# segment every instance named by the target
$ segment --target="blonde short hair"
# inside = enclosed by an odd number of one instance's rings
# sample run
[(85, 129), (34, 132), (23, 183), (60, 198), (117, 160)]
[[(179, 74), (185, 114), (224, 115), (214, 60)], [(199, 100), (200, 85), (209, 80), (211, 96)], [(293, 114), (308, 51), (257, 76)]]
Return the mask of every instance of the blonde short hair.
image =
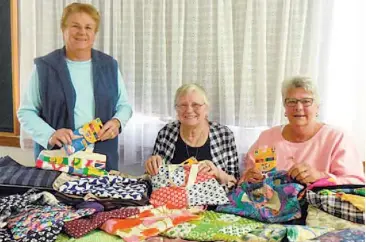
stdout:
[(192, 83), (188, 83), (190, 84), (184, 84), (180, 87), (177, 90), (175, 96), (175, 105), (177, 105), (178, 100), (181, 96), (185, 95), (194, 91), (200, 95), (203, 99), (205, 104), (209, 107), (209, 103), (206, 92), (204, 88), (198, 84)]
[(287, 96), (289, 90), (296, 88), (302, 88), (306, 91), (312, 94), (315, 102), (317, 104), (319, 104), (319, 96), (316, 84), (314, 82), (310, 77), (304, 76), (295, 76), (293, 77), (288, 79), (283, 82), (281, 91), (282, 93), (282, 98), (283, 104), (285, 104), (285, 100)]
[(95, 22), (96, 24), (95, 33), (97, 33), (99, 29), (100, 19), (100, 15), (96, 8), (93, 5), (84, 3), (72, 3), (70, 4), (64, 8), (63, 13), (61, 19), (61, 28), (63, 31), (66, 27), (66, 22), (69, 16), (74, 13), (85, 13), (89, 15)]

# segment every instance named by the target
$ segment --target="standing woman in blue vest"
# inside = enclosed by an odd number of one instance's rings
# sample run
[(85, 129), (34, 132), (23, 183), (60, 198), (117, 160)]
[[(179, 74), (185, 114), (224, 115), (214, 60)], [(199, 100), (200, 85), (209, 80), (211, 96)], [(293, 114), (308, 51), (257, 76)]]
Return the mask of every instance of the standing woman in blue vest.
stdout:
[(103, 122), (104, 126), (100, 133), (101, 141), (95, 144), (94, 152), (107, 155), (107, 170), (118, 170), (118, 135), (132, 115), (132, 110), (127, 98), (125, 86), (116, 59), (92, 48), (99, 28), (100, 16), (97, 10), (91, 4), (73, 3), (64, 8), (61, 20), (61, 26), (65, 46), (46, 55), (35, 59), (33, 71), (29, 82), (29, 86), (24, 93), (18, 113), (18, 118), (24, 130), (35, 140), (34, 153), (36, 158), (42, 149), (58, 149), (64, 144), (71, 144), (72, 136), (72, 131), (97, 117)]

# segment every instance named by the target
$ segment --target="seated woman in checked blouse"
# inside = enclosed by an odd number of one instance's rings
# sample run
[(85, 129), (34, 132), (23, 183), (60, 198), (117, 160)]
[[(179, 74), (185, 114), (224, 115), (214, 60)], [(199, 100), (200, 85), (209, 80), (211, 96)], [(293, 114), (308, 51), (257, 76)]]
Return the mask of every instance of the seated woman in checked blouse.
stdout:
[(238, 158), (234, 136), (231, 130), (227, 127), (215, 122), (208, 121), (209, 102), (205, 90), (200, 86), (196, 84), (184, 84), (176, 91), (175, 100), (175, 106), (178, 120), (168, 124), (160, 130), (156, 139), (152, 156), (145, 162), (145, 169), (151, 175), (157, 174), (163, 159), (169, 164), (179, 164), (192, 157), (199, 161), (199, 166), (201, 170), (215, 176), (218, 181), (223, 184), (235, 183), (239, 175)]

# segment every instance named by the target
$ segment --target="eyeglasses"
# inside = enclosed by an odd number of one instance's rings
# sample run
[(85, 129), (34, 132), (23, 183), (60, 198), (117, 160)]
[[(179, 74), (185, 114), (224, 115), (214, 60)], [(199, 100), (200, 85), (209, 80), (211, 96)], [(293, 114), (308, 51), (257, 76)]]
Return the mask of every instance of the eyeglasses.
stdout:
[(305, 98), (301, 99), (291, 98), (286, 98), (285, 101), (285, 105), (288, 107), (295, 107), (299, 101), (304, 107), (308, 107), (312, 105), (314, 100), (313, 98)]
[(204, 105), (205, 105), (205, 103), (201, 104), (197, 103), (192, 103), (191, 105), (185, 104), (176, 105), (176, 109), (180, 111), (184, 111), (188, 109), (189, 106), (191, 106), (193, 110), (197, 111), (198, 110)]

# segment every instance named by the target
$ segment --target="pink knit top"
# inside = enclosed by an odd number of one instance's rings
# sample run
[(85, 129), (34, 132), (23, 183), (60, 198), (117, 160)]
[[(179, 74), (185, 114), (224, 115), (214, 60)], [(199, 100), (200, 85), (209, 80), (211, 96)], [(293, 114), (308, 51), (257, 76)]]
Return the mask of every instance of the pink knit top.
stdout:
[(277, 170), (288, 170), (296, 163), (306, 162), (311, 166), (322, 172), (326, 172), (329, 176), (334, 178), (338, 184), (364, 184), (365, 182), (363, 167), (361, 159), (360, 159), (355, 146), (343, 132), (329, 125), (324, 125), (310, 140), (300, 143), (293, 143), (284, 139), (282, 135), (282, 126), (276, 126), (261, 133), (258, 139), (252, 146), (248, 152), (244, 160), (244, 173), (248, 169), (254, 166), (254, 151), (259, 148), (274, 147), (277, 155)]

